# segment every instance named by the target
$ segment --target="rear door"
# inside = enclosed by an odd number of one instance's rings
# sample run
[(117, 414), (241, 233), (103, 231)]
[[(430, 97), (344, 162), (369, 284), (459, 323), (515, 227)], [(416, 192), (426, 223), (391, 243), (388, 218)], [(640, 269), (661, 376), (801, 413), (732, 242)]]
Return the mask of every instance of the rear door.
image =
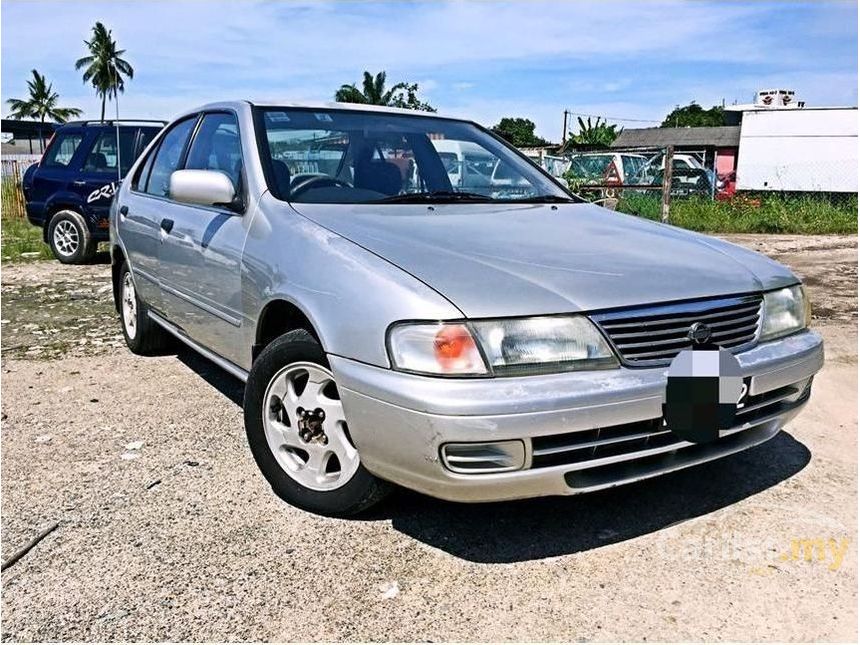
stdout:
[(82, 153), (80, 149), (84, 138), (84, 130), (80, 128), (64, 128), (55, 134), (33, 176), (31, 191), (29, 197), (32, 212), (44, 212), (49, 203), (64, 195), (68, 198), (73, 176), (73, 170), (81, 161)]
[[(74, 183), (83, 200), (94, 224), (106, 229), (109, 207), (121, 177), (125, 176), (134, 161), (136, 140), (138, 135), (138, 129), (134, 127), (120, 127), (118, 135), (115, 127), (104, 127), (99, 129), (87, 148), (87, 153), (79, 174)], [(119, 137), (119, 147), (116, 146)]]
[(128, 259), (135, 277), (135, 285), (144, 301), (157, 310), (162, 310), (162, 292), (160, 284), (162, 273), (159, 263), (160, 248), (166, 236), (162, 224), (173, 216), (176, 205), (169, 200), (168, 189), (169, 176), (181, 163), (198, 117), (194, 115), (176, 123), (164, 134), (131, 178), (130, 190), (124, 193), (125, 197), (118, 214), (118, 222)]

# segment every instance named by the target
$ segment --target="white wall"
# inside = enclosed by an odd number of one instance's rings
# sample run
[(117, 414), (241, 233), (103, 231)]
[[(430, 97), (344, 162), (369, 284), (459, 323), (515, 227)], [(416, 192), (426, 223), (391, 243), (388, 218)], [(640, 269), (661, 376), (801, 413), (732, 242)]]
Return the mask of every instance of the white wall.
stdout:
[(858, 155), (857, 151), (858, 113), (857, 108), (819, 109), (804, 108), (793, 110), (757, 110), (744, 112), (741, 129), (737, 171), (737, 189), (742, 190), (858, 192)]

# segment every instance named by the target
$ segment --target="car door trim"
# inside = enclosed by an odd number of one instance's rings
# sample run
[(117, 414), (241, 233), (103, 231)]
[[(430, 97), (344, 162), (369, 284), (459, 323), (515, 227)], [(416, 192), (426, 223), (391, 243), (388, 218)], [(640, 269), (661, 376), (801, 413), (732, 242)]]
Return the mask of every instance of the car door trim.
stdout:
[(236, 327), (241, 327), (241, 318), (235, 317), (230, 315), (211, 305), (172, 286), (168, 285), (163, 282), (159, 282), (160, 288), (164, 291), (180, 298), (198, 308), (203, 310)]
[(182, 330), (151, 310), (147, 312), (148, 317), (165, 330), (192, 349), (200, 354), (243, 382), (247, 382), (249, 373), (245, 370), (237, 365), (219, 355), (193, 340)]

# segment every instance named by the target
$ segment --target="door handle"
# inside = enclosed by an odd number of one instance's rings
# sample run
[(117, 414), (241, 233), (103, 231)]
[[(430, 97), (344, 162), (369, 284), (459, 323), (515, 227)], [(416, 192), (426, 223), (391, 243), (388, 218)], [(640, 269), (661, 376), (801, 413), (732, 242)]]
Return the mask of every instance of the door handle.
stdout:
[(164, 218), (161, 222), (160, 226), (165, 232), (169, 234), (174, 226), (174, 222), (172, 219)]
[(119, 210), (119, 214), (122, 216), (127, 216), (129, 212), (129, 210), (127, 205), (122, 205)]
[(85, 181), (81, 180), (76, 180), (71, 183), (75, 186), (83, 186), (87, 183)]

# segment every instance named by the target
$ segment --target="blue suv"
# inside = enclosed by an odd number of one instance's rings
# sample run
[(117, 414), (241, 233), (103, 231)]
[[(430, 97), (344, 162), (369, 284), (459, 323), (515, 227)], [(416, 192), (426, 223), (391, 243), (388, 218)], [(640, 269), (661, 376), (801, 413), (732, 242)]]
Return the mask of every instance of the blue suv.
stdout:
[(165, 121), (84, 121), (67, 123), (56, 130), (40, 162), (29, 167), (24, 174), (22, 182), (28, 219), (34, 225), (42, 227), (45, 242), (49, 244), (55, 257), (63, 263), (76, 264), (87, 262), (95, 253), (98, 241), (108, 241), (108, 216), (110, 203), (120, 180), (162, 128)]

